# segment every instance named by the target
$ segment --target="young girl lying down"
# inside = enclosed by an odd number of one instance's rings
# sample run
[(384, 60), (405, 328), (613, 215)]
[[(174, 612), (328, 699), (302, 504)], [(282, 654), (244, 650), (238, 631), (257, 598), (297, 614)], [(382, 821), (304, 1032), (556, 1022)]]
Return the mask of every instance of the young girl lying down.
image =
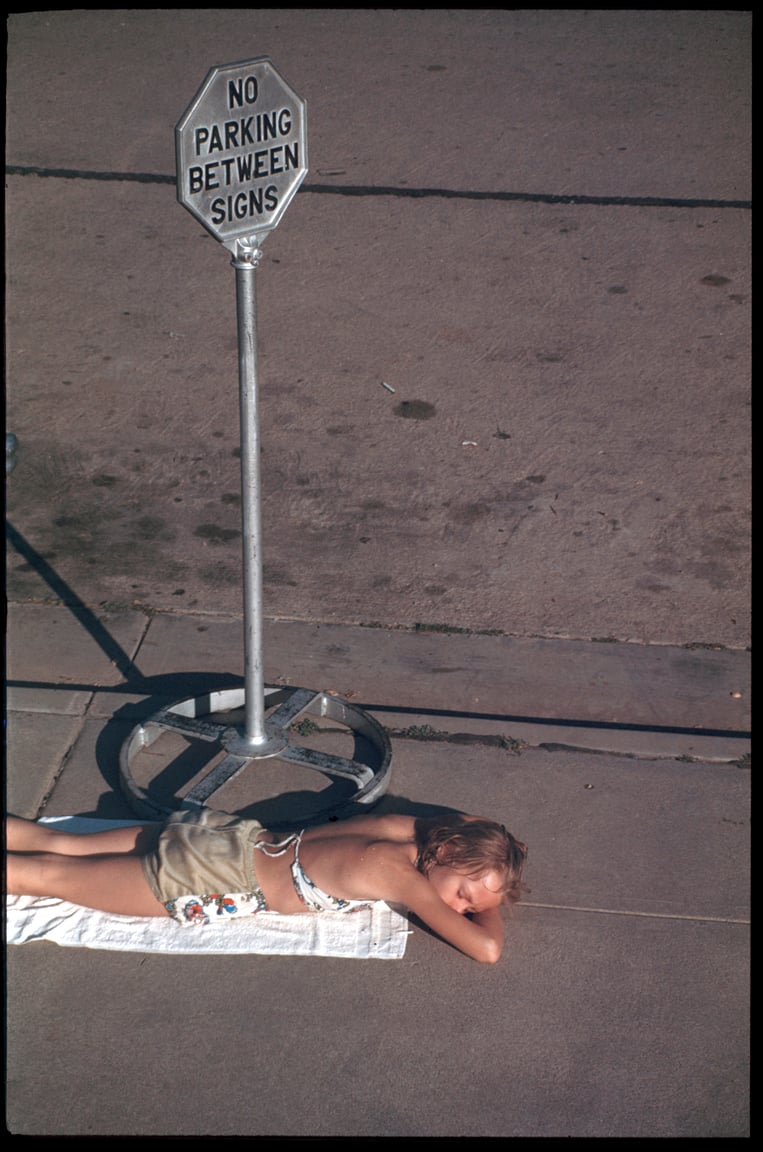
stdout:
[(143, 824), (82, 835), (58, 831), (54, 826), (8, 816), (6, 830), (8, 894), (54, 897), (100, 911), (133, 916), (170, 917), (186, 925), (260, 912), (350, 911), (378, 900), (404, 905), (438, 935), (476, 960), (493, 964), (500, 956), (504, 936), (500, 907), (520, 899), (526, 847), (495, 821), (457, 813), (424, 819), (398, 815), (363, 815), (310, 828), (285, 836), (269, 832), (259, 822), (204, 808), (173, 813), (164, 823)]

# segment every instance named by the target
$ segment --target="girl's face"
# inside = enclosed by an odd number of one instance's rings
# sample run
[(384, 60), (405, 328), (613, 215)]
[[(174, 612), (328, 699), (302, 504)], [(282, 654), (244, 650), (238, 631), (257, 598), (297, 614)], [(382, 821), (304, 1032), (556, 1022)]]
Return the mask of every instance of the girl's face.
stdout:
[(481, 912), (498, 907), (503, 901), (502, 878), (496, 870), (488, 871), (476, 877), (467, 875), (448, 865), (435, 864), (429, 873), (428, 878), (444, 903), (460, 914)]

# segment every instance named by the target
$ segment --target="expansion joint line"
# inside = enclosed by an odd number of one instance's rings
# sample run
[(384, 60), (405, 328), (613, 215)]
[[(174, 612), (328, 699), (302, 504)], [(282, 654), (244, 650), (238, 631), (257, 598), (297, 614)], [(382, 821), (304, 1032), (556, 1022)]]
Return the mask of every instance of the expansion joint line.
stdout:
[[(441, 199), (536, 203), (555, 205), (585, 205), (602, 206), (737, 209), (751, 210), (752, 200), (732, 200), (713, 198), (695, 198), (640, 196), (636, 197), (494, 191), (424, 187), (412, 188), (397, 186), (312, 184), (301, 184), (296, 195), (319, 194), (349, 197), (389, 197), (409, 199)], [(62, 179), (175, 185), (178, 179), (174, 175), (150, 173), (83, 170), (22, 165), (6, 165), (6, 175), (32, 176)]]

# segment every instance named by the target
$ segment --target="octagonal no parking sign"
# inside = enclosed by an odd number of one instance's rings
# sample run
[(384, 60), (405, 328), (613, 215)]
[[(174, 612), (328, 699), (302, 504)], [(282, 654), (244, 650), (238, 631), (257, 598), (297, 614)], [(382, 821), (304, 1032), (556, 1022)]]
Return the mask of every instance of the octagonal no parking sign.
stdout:
[(281, 77), (267, 57), (213, 68), (176, 127), (177, 197), (223, 245), (233, 248), (238, 238), (259, 236), (275, 228), (307, 173), (306, 104)]

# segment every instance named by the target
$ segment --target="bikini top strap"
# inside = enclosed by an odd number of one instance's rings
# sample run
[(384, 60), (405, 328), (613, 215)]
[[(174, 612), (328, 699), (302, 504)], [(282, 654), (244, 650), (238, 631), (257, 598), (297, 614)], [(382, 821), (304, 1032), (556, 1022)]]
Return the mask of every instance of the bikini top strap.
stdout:
[(294, 843), (295, 845), (295, 856), (298, 851), (299, 844), (304, 831), (291, 834), (283, 840), (271, 843), (258, 840), (254, 842), (254, 847), (270, 857), (278, 857), (285, 854)]

